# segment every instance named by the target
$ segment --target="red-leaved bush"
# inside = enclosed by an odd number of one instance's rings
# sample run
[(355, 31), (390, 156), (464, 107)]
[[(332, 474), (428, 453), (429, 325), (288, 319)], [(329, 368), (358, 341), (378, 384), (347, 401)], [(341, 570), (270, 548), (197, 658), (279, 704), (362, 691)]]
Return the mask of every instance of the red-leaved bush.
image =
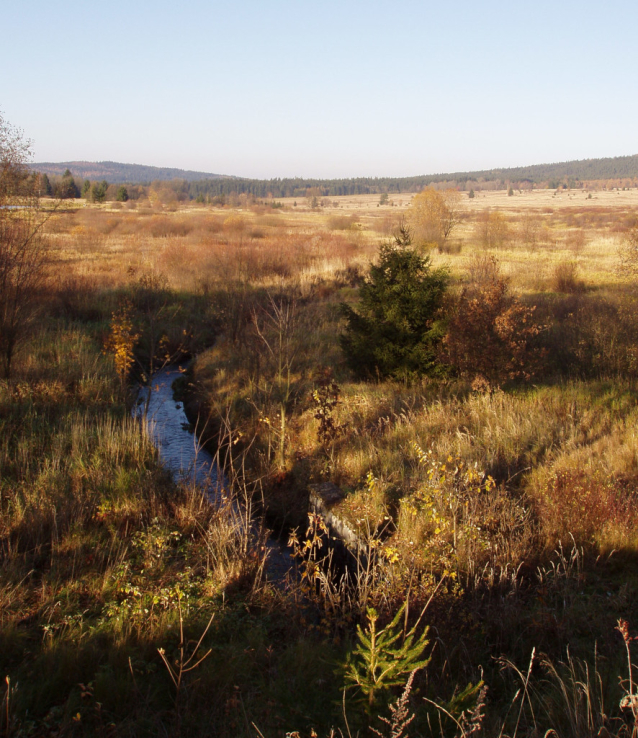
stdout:
[(460, 375), (471, 379), (478, 385), (497, 385), (508, 380), (520, 378), (528, 380), (538, 371), (544, 352), (535, 345), (535, 339), (544, 327), (534, 320), (535, 308), (523, 305), (516, 297), (510, 294), (507, 279), (501, 275), (498, 261), (492, 256), (477, 256), (471, 266), (471, 281), (462, 291), (452, 310), (443, 344), (443, 360), (457, 370)]

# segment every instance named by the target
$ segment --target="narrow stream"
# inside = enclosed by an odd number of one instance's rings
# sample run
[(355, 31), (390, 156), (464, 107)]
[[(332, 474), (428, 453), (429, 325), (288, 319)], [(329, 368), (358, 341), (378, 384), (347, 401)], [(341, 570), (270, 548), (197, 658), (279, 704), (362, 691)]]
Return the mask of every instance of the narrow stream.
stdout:
[[(133, 410), (134, 417), (144, 418), (144, 410), (148, 400), (148, 411), (145, 418), (148, 431), (159, 451), (163, 464), (172, 474), (176, 481), (184, 481), (197, 484), (213, 505), (219, 504), (221, 496), (227, 487), (227, 482), (213, 457), (200, 443), (196, 435), (190, 431), (190, 424), (183, 408), (183, 403), (174, 399), (172, 384), (182, 374), (177, 366), (170, 366), (154, 374), (152, 387), (139, 387), (138, 401)], [(295, 566), (289, 549), (273, 538), (268, 538), (267, 545), (266, 578), (279, 585), (283, 585), (288, 576), (292, 576)], [(241, 511), (237, 503), (237, 516), (242, 519)]]

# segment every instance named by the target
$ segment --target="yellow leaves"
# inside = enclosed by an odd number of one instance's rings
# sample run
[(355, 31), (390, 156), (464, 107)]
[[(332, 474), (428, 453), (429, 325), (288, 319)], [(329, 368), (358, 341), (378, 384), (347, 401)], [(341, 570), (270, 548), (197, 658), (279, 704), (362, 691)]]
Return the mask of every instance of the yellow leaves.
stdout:
[(408, 222), (415, 231), (418, 241), (425, 245), (442, 245), (450, 235), (455, 226), (459, 224), (460, 194), (455, 190), (438, 191), (428, 187), (414, 197), (407, 215)]
[(135, 331), (132, 319), (132, 307), (129, 302), (125, 302), (112, 315), (110, 331), (104, 345), (105, 352), (113, 356), (116, 371), (120, 381), (123, 385), (134, 362), (134, 348), (141, 335)]
[(369, 492), (372, 492), (376, 485), (378, 481), (378, 479), (373, 475), (371, 471), (368, 471), (366, 479), (366, 485)]
[(399, 562), (399, 553), (397, 549), (391, 546), (385, 546), (383, 549), (383, 553), (387, 561), (392, 564)]

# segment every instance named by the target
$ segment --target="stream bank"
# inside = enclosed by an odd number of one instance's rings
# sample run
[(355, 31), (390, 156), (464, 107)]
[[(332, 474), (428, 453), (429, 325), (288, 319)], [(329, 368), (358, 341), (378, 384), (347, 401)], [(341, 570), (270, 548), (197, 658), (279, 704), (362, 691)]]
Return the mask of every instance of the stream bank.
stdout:
[[(153, 377), (151, 387), (146, 386), (140, 387), (136, 403), (132, 411), (133, 415), (144, 422), (165, 466), (177, 482), (181, 481), (197, 484), (213, 505), (219, 505), (228, 489), (228, 482), (213, 456), (192, 430), (196, 425), (189, 420), (184, 407), (183, 393), (176, 397), (173, 388), (175, 381), (183, 377), (184, 371), (177, 365), (171, 365), (157, 372)], [(295, 563), (290, 549), (271, 535), (266, 541), (267, 554), (265, 571), (267, 580), (283, 587), (287, 580), (295, 575)], [(246, 524), (241, 504), (236, 502), (233, 508), (240, 528)], [(254, 526), (255, 536), (259, 536), (257, 526)]]

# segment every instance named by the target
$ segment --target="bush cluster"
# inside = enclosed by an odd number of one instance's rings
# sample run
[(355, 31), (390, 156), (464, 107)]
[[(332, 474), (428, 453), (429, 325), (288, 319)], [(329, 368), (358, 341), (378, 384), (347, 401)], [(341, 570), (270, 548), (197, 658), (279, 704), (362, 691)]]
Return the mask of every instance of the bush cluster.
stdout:
[(471, 280), (456, 299), (446, 299), (450, 279), (446, 268), (433, 269), (429, 258), (413, 248), (409, 229), (402, 226), (393, 242), (380, 246), (378, 263), (371, 266), (369, 277), (359, 289), (359, 304), (357, 309), (345, 304), (340, 305), (347, 322), (346, 330), (339, 340), (347, 362), (352, 371), (361, 378), (379, 377), (400, 379), (455, 373), (471, 380), (494, 385), (513, 379), (529, 379), (539, 367), (543, 354), (535, 340), (543, 327), (534, 320), (534, 309), (526, 306), (510, 294), (507, 280), (500, 273), (498, 262), (492, 257), (479, 257), (471, 267)]

